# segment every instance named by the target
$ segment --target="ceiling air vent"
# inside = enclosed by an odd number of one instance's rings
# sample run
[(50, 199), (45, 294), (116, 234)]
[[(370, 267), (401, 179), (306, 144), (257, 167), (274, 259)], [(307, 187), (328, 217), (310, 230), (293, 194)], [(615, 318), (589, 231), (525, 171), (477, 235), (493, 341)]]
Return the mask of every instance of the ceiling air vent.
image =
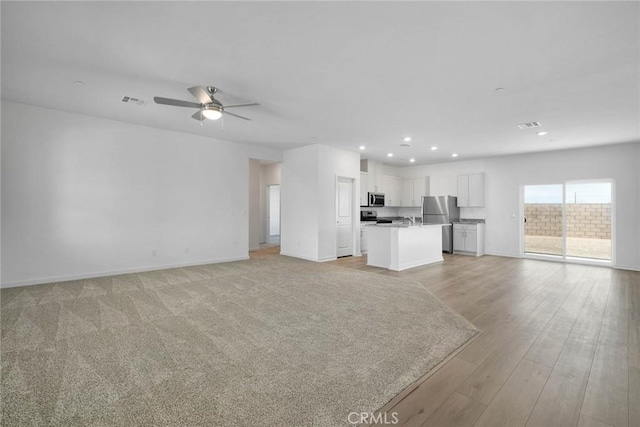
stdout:
[(145, 105), (147, 101), (132, 97), (126, 96), (124, 98), (123, 96), (122, 102), (135, 104), (138, 105)]
[(518, 124), (517, 126), (521, 129), (525, 129), (536, 128), (540, 126), (540, 123), (536, 121), (532, 122), (530, 122)]

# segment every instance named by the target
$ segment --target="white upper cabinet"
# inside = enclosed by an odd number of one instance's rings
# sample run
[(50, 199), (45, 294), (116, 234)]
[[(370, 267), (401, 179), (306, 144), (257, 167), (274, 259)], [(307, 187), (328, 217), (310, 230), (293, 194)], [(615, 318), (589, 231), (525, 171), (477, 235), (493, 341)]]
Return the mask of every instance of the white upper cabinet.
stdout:
[(458, 192), (457, 199), (457, 203), (458, 207), (484, 207), (484, 173), (474, 173), (472, 174), (458, 176), (457, 187)]
[(400, 201), (402, 189), (402, 181), (400, 178), (392, 176), (384, 176), (384, 184), (385, 202), (385, 206), (400, 206)]
[(474, 207), (480, 207), (484, 206), (484, 181), (482, 172), (477, 174), (470, 174), (469, 177), (468, 195), (469, 199), (469, 206)]
[(361, 172), (360, 175), (360, 206), (368, 206), (368, 194), (369, 190), (368, 185), (368, 173), (366, 172)]
[(428, 177), (423, 177), (421, 178), (417, 178), (403, 179), (401, 187), (401, 198), (399, 206), (420, 207), (422, 202), (422, 197), (428, 195), (428, 187), (427, 183)]
[(420, 207), (422, 202), (422, 196), (429, 196), (429, 177), (424, 177), (403, 179), (399, 177), (390, 175), (384, 175), (384, 164), (366, 159), (361, 159), (360, 188), (360, 205), (365, 207), (368, 203), (368, 192), (385, 193), (385, 206), (402, 207)]
[(414, 198), (414, 184), (412, 179), (403, 179), (401, 183), (401, 191), (400, 206), (411, 206), (412, 201)]
[(369, 187), (371, 192), (384, 192), (383, 187), (383, 164), (369, 161)]
[(383, 187), (383, 167), (382, 163), (378, 163), (364, 158), (361, 162), (361, 173), (367, 173), (366, 185), (361, 184), (361, 191), (374, 192), (384, 192)]

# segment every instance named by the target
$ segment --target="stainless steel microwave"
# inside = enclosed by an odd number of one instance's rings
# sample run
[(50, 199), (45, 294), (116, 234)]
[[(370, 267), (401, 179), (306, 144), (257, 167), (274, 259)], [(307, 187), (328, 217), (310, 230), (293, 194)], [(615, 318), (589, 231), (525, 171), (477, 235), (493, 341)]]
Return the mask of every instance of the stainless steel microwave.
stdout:
[(384, 193), (377, 193), (369, 192), (368, 195), (368, 206), (371, 207), (384, 207), (385, 205), (385, 197)]

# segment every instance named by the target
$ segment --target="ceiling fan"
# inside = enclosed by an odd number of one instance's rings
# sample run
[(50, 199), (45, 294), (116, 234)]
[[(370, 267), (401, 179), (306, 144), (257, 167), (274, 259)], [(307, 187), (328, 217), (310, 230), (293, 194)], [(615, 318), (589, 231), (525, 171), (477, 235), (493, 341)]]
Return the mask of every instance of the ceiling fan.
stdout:
[(154, 102), (158, 104), (199, 109), (191, 117), (202, 122), (204, 119), (217, 120), (221, 118), (223, 114), (233, 116), (245, 120), (251, 120), (251, 119), (226, 111), (227, 108), (232, 108), (254, 106), (261, 105), (257, 103), (253, 103), (229, 105), (224, 105), (213, 96), (218, 92), (218, 88), (211, 86), (196, 86), (187, 89), (195, 97), (198, 102), (192, 102), (160, 97), (154, 97)]

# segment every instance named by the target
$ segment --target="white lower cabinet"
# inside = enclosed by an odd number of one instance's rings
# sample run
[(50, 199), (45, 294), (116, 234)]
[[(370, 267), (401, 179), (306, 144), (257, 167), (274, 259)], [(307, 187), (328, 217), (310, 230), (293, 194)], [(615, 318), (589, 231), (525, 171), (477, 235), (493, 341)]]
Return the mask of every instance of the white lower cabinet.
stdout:
[(453, 249), (454, 253), (478, 256), (484, 255), (484, 224), (480, 223), (476, 224), (463, 224), (457, 223), (453, 225)]
[(367, 253), (367, 227), (371, 224), (365, 223), (366, 224), (361, 223), (360, 232), (360, 252), (363, 254)]

